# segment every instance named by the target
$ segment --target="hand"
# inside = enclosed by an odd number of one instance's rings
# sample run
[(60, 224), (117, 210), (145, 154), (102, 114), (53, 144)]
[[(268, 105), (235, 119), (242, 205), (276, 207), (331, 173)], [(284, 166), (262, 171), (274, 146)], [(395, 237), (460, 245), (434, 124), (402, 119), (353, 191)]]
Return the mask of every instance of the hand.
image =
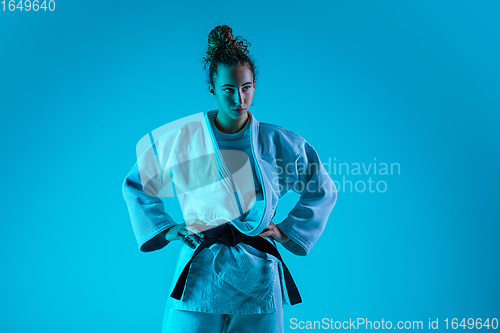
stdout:
[(258, 235), (262, 237), (266, 237), (270, 236), (275, 240), (280, 243), (288, 242), (291, 239), (283, 233), (281, 231), (271, 220), (267, 228), (263, 230), (263, 232)]
[(200, 244), (205, 235), (193, 227), (189, 227), (182, 223), (174, 226), (162, 232), (166, 240), (170, 241), (179, 240), (183, 242), (186, 245), (194, 249), (196, 247), (195, 243)]

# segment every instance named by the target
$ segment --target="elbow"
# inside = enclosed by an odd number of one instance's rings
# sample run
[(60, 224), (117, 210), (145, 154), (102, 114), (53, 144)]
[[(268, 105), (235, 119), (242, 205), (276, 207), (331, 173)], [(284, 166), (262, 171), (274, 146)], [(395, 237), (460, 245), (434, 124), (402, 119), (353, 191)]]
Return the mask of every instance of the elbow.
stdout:
[(130, 188), (132, 185), (130, 180), (127, 176), (122, 183), (122, 195), (125, 200), (127, 200), (129, 196), (130, 192)]
[(319, 195), (317, 197), (319, 201), (320, 199), (325, 208), (329, 206), (332, 210), (337, 200), (337, 189), (335, 184), (332, 179), (328, 176), (328, 180), (322, 183), (319, 191)]
[(122, 194), (124, 198), (126, 198), (126, 194), (127, 182), (128, 179), (126, 177), (125, 179), (122, 183)]
[(335, 205), (337, 200), (337, 189), (333, 181), (332, 182), (332, 189), (330, 197), (331, 197), (331, 200), (332, 210)]
[(325, 196), (325, 200), (326, 198), (332, 210), (335, 205), (337, 200), (337, 188), (333, 180), (329, 177), (329, 181), (324, 185), (323, 189)]

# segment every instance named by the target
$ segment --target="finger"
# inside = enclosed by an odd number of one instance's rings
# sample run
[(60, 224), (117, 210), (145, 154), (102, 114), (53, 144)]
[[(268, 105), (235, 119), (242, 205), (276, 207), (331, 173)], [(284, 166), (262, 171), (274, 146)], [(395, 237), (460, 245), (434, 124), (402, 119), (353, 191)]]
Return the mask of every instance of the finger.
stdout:
[(203, 240), (201, 236), (199, 235), (201, 234), (192, 234), (188, 237), (190, 237), (196, 242), (200, 245)]
[(186, 238), (190, 237), (189, 236), (186, 230), (179, 230), (177, 234), (177, 239), (178, 239), (184, 242)]
[(187, 236), (184, 237), (190, 240), (192, 242), (199, 244), (201, 244), (202, 241), (200, 237), (194, 234)]
[(199, 232), (201, 233), (197, 234), (200, 239), (201, 242), (205, 241), (207, 238), (207, 237), (203, 232)]
[(195, 240), (196, 241), (199, 243), (201, 243), (203, 240), (199, 234), (193, 234), (192, 236)]
[(193, 248), (197, 248), (196, 247), (193, 242), (193, 240), (188, 237), (184, 237), (182, 240), (185, 245), (190, 246), (188, 247), (195, 249)]
[(267, 237), (271, 235), (272, 233), (273, 235), (273, 231), (271, 229), (270, 231), (264, 232), (259, 235), (259, 236), (263, 237)]
[(179, 229), (178, 233), (181, 235), (185, 236), (189, 236), (189, 233), (185, 226), (184, 226), (180, 229)]
[(194, 234), (190, 236), (187, 236), (186, 239), (192, 244), (196, 246), (197, 245), (201, 244), (202, 241), (201, 241), (198, 236), (197, 238)]
[(176, 240), (180, 240), (180, 241), (184, 242), (184, 240), (185, 236), (180, 233), (177, 233), (175, 237)]
[(201, 244), (202, 240), (200, 235), (203, 234), (196, 228), (192, 226), (189, 226), (185, 225), (185, 227), (182, 231), (182, 235), (187, 236), (191, 238), (195, 241)]

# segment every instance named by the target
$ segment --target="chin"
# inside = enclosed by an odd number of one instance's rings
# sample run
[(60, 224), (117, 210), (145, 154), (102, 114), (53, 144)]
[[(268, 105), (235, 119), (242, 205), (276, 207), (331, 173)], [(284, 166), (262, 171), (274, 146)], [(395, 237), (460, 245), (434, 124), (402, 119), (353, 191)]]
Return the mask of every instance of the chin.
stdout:
[(234, 119), (240, 119), (246, 117), (248, 114), (248, 110), (244, 111), (246, 112), (239, 113), (235, 111), (231, 111), (231, 117)]

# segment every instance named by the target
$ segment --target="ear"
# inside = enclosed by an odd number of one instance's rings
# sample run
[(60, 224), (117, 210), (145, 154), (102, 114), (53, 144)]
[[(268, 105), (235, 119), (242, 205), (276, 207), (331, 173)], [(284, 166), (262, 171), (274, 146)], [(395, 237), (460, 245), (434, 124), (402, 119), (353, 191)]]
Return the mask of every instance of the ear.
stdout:
[(210, 84), (209, 83), (208, 88), (209, 92), (213, 95), (215, 96), (215, 94), (213, 86)]

